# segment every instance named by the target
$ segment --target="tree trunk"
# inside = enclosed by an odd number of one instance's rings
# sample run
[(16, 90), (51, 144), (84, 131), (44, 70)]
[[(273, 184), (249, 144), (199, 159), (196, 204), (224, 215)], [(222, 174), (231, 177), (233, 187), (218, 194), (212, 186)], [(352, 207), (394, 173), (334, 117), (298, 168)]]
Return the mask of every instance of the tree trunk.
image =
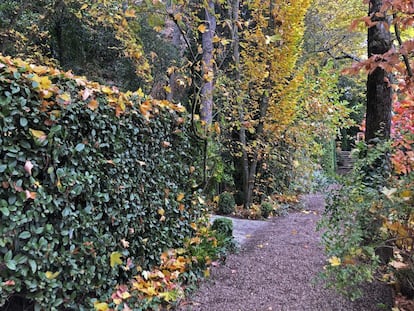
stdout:
[[(239, 120), (240, 122), (239, 139), (241, 145), (242, 157), (241, 161), (242, 165), (242, 181), (243, 203), (244, 207), (247, 208), (250, 206), (252, 198), (252, 192), (249, 187), (250, 173), (249, 156), (247, 150), (247, 145), (246, 128), (244, 125), (244, 111), (243, 102), (239, 102), (236, 95), (236, 107), (239, 107)], [(240, 52), (238, 26), (237, 24), (239, 19), (240, 1), (238, 0), (233, 0), (231, 11), (232, 21), (233, 57), (235, 65), (234, 76), (236, 83), (236, 89), (239, 84), (241, 76), (240, 71)]]
[(215, 7), (213, 0), (210, 0), (206, 3), (209, 5), (205, 9), (205, 23), (207, 28), (202, 34), (202, 47), (203, 51), (202, 60), (202, 75), (203, 79), (201, 91), (201, 109), (200, 114), (201, 120), (205, 122), (207, 127), (212, 123), (213, 107), (214, 74), (214, 61), (213, 54), (214, 48), (213, 43), (213, 39), (216, 29)]
[[(392, 101), (391, 76), (383, 69), (378, 67), (370, 74), (368, 74), (367, 85), (367, 100), (366, 123), (365, 139), (368, 142), (374, 138), (388, 139), (390, 137)], [(389, 29), (390, 24), (386, 16), (382, 16), (380, 12), (383, 0), (370, 0), (369, 13), (373, 22), (379, 22), (368, 29), (368, 57), (379, 54), (383, 54), (390, 50), (392, 44), (391, 35)]]

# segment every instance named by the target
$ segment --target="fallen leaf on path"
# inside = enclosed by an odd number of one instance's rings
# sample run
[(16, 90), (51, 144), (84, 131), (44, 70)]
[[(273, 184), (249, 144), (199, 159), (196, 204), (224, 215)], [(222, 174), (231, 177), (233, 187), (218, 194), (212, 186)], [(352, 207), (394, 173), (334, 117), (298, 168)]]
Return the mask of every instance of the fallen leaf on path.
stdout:
[(292, 230), (291, 233), (292, 235), (296, 235), (298, 233), (297, 230)]
[(336, 266), (340, 266), (341, 264), (341, 259), (335, 256), (332, 256), (332, 257), (328, 259), (328, 260), (331, 265), (331, 266), (335, 267)]
[(408, 265), (406, 263), (398, 261), (392, 261), (388, 264), (391, 266), (395, 268), (396, 269), (404, 269), (408, 267)]

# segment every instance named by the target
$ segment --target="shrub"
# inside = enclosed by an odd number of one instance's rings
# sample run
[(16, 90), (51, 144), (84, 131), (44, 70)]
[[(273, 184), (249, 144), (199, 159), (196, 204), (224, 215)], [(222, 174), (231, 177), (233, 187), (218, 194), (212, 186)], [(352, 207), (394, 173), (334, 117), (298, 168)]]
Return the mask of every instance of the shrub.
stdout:
[(232, 238), (233, 236), (233, 223), (231, 219), (225, 218), (218, 218), (214, 220), (212, 226), (212, 230), (214, 230), (221, 234), (227, 238)]
[(218, 204), (218, 209), (217, 211), (219, 214), (226, 215), (233, 213), (235, 208), (235, 202), (233, 194), (232, 194), (229, 192), (224, 192), (220, 194)]
[(374, 278), (391, 283), (400, 283), (397, 287), (413, 291), (405, 286), (411, 282), (413, 269), (412, 260), (414, 254), (412, 238), (414, 213), (413, 212), (414, 176), (410, 174), (403, 176), (391, 176), (388, 157), (390, 151), (388, 143), (379, 143), (369, 146), (361, 143), (358, 150), (362, 158), (356, 162), (354, 170), (342, 179), (342, 184), (334, 190), (328, 200), (324, 217), (320, 225), (324, 232), (323, 239), (330, 264), (327, 265), (322, 276), (327, 280), (327, 285), (335, 288), (354, 299), (362, 296), (360, 285), (365, 282), (372, 282)]
[(270, 202), (263, 202), (261, 205), (261, 213), (264, 218), (268, 218), (271, 214), (273, 211), (273, 204)]
[(4, 304), (8, 297), (18, 294), (34, 300), (37, 308), (52, 310), (71, 308), (78, 310), (91, 308), (93, 297), (109, 297), (118, 282), (128, 278), (129, 261), (147, 268), (157, 262), (164, 249), (182, 247), (184, 240), (194, 234), (192, 225), (202, 212), (191, 192), (192, 178), (191, 160), (198, 150), (185, 132), (185, 115), (180, 107), (164, 101), (147, 100), (140, 92), (124, 93), (51, 68), (32, 66), (18, 59), (11, 59), (0, 55), (0, 227), (0, 305)]

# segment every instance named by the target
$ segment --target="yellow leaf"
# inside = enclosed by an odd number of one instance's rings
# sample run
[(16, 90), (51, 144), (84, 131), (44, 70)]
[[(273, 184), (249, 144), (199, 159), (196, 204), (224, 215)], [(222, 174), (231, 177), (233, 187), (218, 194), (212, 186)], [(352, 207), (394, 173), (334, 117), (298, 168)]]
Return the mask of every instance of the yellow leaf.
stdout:
[(183, 193), (179, 193), (177, 196), (177, 201), (180, 202), (184, 199), (185, 194)]
[(405, 190), (403, 191), (402, 191), (400, 195), (403, 199), (404, 201), (408, 201), (412, 195), (412, 192), (409, 190)]
[(175, 71), (176, 67), (169, 67), (167, 70), (167, 74), (170, 75), (172, 75)]
[(214, 128), (217, 135), (220, 135), (221, 131), (220, 126), (218, 122), (215, 122), (214, 124)]
[(45, 133), (46, 132), (44, 132), (40, 130), (29, 129), (30, 132), (32, 136), (41, 142), (45, 140), (47, 137)]
[(139, 97), (143, 98), (144, 96), (144, 94), (141, 88), (139, 88), (136, 92)]
[(207, 26), (204, 24), (200, 24), (198, 28), (198, 30), (202, 33), (206, 32), (207, 30)]
[(90, 101), (87, 106), (88, 106), (88, 108), (94, 111), (95, 110), (99, 107), (99, 102), (96, 100), (94, 99)]
[(49, 279), (54, 279), (61, 273), (59, 272), (54, 272), (54, 273), (50, 271), (46, 271), (45, 274), (46, 278)]
[(134, 9), (129, 9), (127, 10), (126, 10), (124, 14), (126, 16), (124, 17), (131, 18), (136, 17), (136, 13)]
[(168, 93), (172, 93), (170, 92), (172, 91), (170, 86), (164, 86), (164, 90)]
[(122, 263), (122, 259), (121, 261), (122, 254), (118, 252), (112, 252), (110, 256), (110, 265), (113, 269), (116, 265), (121, 265)]
[(328, 259), (328, 260), (331, 265), (331, 266), (335, 267), (336, 266), (340, 266), (341, 264), (341, 259), (335, 256), (332, 256), (332, 257)]
[(88, 4), (83, 4), (80, 9), (81, 10), (83, 10), (87, 8), (88, 6)]
[(162, 209), (158, 209), (158, 214), (162, 216), (165, 214), (165, 210), (161, 208)]
[(191, 223), (190, 225), (192, 229), (197, 230), (197, 225), (195, 223)]
[(64, 102), (69, 102), (71, 99), (71, 97), (69, 93), (65, 92), (66, 93), (63, 93), (57, 96), (57, 99), (61, 99)]
[(109, 307), (107, 303), (101, 302), (94, 302), (94, 307), (96, 311), (105, 311), (109, 310)]
[(158, 296), (168, 302), (173, 301), (177, 300), (176, 299), (175, 294), (173, 291), (169, 291), (160, 293), (159, 294)]
[(131, 297), (131, 294), (128, 292), (123, 292), (121, 295), (121, 296), (123, 299), (127, 299)]
[(35, 74), (31, 79), (33, 81), (39, 84), (34, 88), (45, 89), (46, 89), (50, 88), (52, 83), (47, 76), (41, 77)]
[(147, 288), (146, 293), (151, 296), (153, 296), (157, 295), (157, 293), (154, 287), (151, 286)]
[(103, 93), (107, 94), (111, 94), (113, 93), (112, 89), (106, 86), (103, 86), (102, 89), (101, 89)]

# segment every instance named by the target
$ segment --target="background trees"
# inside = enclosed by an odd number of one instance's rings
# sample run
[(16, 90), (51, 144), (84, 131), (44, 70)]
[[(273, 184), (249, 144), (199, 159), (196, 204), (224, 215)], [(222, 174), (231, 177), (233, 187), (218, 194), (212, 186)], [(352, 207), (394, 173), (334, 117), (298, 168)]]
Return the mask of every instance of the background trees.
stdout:
[[(22, 5), (18, 0), (2, 3), (1, 14), (9, 23), (3, 23), (2, 51), (7, 54), (29, 57), (38, 62), (57, 65), (96, 80), (115, 85), (122, 90), (135, 90), (139, 88), (150, 93), (154, 98), (171, 100), (183, 103), (193, 115), (193, 133), (205, 142), (204, 159), (201, 163), (203, 179), (199, 186), (214, 194), (225, 189), (235, 192), (239, 203), (247, 207), (262, 200), (273, 192), (294, 187), (297, 174), (292, 164), (300, 155), (296, 152), (301, 136), (298, 124), (309, 129), (315, 128), (315, 124), (302, 109), (309, 104), (303, 90), (309, 88), (308, 80), (322, 81), (317, 77), (327, 71), (326, 59), (319, 62), (310, 61), (312, 55), (328, 55), (336, 60), (352, 54), (345, 42), (356, 43), (355, 35), (346, 34), (342, 23), (329, 23), (328, 15), (334, 9), (322, 1), (297, 3), (264, 1), (169, 1), (165, 4), (160, 1), (101, 1), (41, 0)], [(324, 132), (324, 127), (338, 126), (339, 112), (345, 117), (349, 113), (342, 109), (326, 109), (333, 103), (320, 97), (324, 113), (332, 113), (338, 117), (320, 119), (320, 133)], [(304, 144), (311, 146), (306, 157), (309, 164), (318, 162), (317, 155), (323, 152), (316, 140), (322, 140), (318, 133)], [(335, 83), (331, 81), (332, 91), (337, 92)], [(262, 186), (269, 183), (269, 177), (273, 184), (270, 188)], [(221, 182), (223, 173), (227, 176), (225, 183)], [(338, 14), (335, 18), (340, 22), (342, 17)], [(335, 96), (331, 100), (341, 103)], [(34, 25), (26, 28), (24, 23)], [(309, 7), (312, 13), (306, 15)]]

